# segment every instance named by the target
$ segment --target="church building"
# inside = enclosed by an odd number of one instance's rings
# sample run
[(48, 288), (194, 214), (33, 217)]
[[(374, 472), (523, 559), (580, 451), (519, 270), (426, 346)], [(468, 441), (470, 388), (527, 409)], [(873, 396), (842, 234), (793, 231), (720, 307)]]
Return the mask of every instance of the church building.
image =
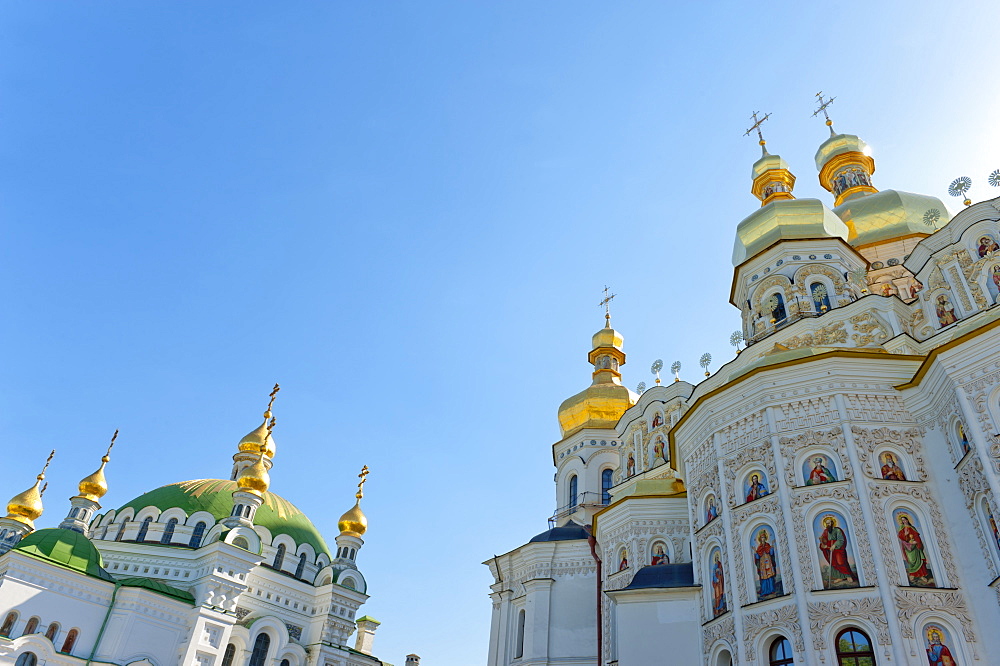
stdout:
[[(0, 518), (0, 663), (21, 666), (61, 666), (103, 664), (152, 666), (390, 666), (373, 655), (373, 639), (380, 622), (359, 613), (368, 598), (367, 583), (357, 564), (368, 522), (360, 506), (368, 467), (362, 469), (354, 505), (340, 519), (334, 549), (296, 505), (269, 490), (277, 446), (272, 436), (275, 388), (261, 425), (240, 440), (229, 479), (207, 478), (163, 485), (102, 514), (100, 502), (109, 490), (104, 470), (110, 459), (110, 446), (97, 471), (83, 478), (60, 526), (35, 530), (34, 522), (42, 516), (45, 468), (30, 488), (9, 500), (6, 517)], [(406, 666), (418, 666), (420, 658), (410, 654)]]
[(966, 205), (951, 219), (937, 197), (875, 187), (875, 161), (861, 137), (836, 132), (827, 115), (828, 136), (815, 153), (816, 170), (830, 200), (795, 198), (792, 168), (768, 150), (756, 124), (762, 155), (752, 166), (752, 192), (761, 205), (735, 226), (731, 303), (741, 311), (742, 329), (732, 340), (742, 347), (735, 358), (694, 385), (675, 377), (637, 394), (622, 385), (620, 372), (626, 360), (622, 335), (607, 322), (591, 339), (592, 384), (559, 406), (560, 439), (552, 446), (556, 501), (549, 528), (514, 550), (485, 562), (494, 578), (488, 666), (810, 665), (829, 666), (1000, 664), (1000, 645), (990, 633), (1000, 626), (1000, 302), (1000, 199), (971, 203), (965, 178), (952, 184)]

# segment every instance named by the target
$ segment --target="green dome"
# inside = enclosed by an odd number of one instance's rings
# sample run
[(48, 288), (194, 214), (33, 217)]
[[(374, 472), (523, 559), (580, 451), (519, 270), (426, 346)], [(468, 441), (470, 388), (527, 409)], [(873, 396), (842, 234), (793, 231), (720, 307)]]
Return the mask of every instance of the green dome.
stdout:
[(58, 528), (48, 528), (35, 531), (23, 538), (14, 548), (15, 550), (84, 574), (110, 581), (115, 580), (103, 567), (103, 559), (94, 544), (84, 535), (75, 531)]
[[(233, 480), (203, 479), (170, 484), (148, 492), (123, 505), (117, 513), (129, 507), (138, 512), (149, 505), (164, 511), (173, 508), (181, 508), (188, 516), (199, 511), (210, 512), (218, 521), (230, 515), (233, 507), (232, 493), (239, 488)], [(268, 529), (274, 537), (280, 534), (288, 535), (298, 544), (310, 544), (317, 554), (324, 553), (330, 556), (330, 550), (319, 532), (308, 518), (295, 506), (275, 493), (265, 491), (263, 503), (256, 513), (254, 523)]]

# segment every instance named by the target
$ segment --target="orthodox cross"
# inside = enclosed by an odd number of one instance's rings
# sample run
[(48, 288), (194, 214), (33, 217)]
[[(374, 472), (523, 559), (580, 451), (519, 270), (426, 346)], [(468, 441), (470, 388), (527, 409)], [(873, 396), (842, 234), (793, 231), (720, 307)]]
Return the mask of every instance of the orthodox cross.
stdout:
[(112, 449), (115, 444), (115, 442), (119, 433), (119, 429), (116, 429), (111, 439), (109, 446), (105, 455), (105, 457), (109, 457)]
[(50, 463), (53, 458), (56, 451), (53, 449), (50, 453), (40, 473), (37, 478), (40, 480), (44, 479), (44, 475)]
[(360, 481), (358, 485), (358, 491), (356, 495), (356, 499), (360, 500), (363, 496), (363, 486), (367, 479), (369, 472), (369, 468), (365, 465), (364, 465), (359, 475)]
[(765, 114), (761, 119), (757, 117), (760, 112), (754, 112), (751, 117), (755, 122), (749, 129), (745, 131), (744, 136), (749, 136), (752, 132), (756, 131), (761, 145), (764, 145), (764, 140), (762, 136), (761, 127), (764, 122), (768, 119), (771, 114), (769, 113)]
[(271, 411), (276, 395), (280, 391), (280, 387), (278, 383), (276, 383), (273, 388), (269, 395), (270, 399), (268, 404), (267, 411)]
[(824, 100), (822, 90), (815, 95), (819, 99), (820, 106), (811, 114), (815, 117), (822, 112), (826, 120), (826, 124), (831, 128), (831, 135), (833, 132), (832, 125), (833, 123), (829, 116), (827, 109), (834, 101), (836, 97), (832, 97), (828, 100)]
[(609, 294), (609, 289), (606, 285), (603, 291), (604, 297), (599, 303), (599, 305), (605, 308), (606, 321), (610, 322), (610, 303), (616, 296), (616, 294)]

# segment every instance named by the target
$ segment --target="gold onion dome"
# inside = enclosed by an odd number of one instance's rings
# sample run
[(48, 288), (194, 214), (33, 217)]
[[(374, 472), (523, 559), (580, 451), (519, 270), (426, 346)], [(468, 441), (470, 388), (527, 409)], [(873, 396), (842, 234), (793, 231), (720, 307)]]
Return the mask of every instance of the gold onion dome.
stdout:
[(265, 455), (272, 459), (275, 455), (276, 449), (273, 437), (269, 433), (267, 425), (273, 414), (269, 409), (264, 412), (264, 420), (262, 424), (242, 438), (239, 443), (238, 448), (240, 452), (259, 453), (263, 445)]
[(587, 359), (594, 365), (593, 382), (591, 386), (564, 401), (559, 407), (558, 414), (562, 435), (566, 437), (584, 428), (613, 428), (626, 410), (635, 404), (637, 396), (621, 384), (621, 376), (618, 368), (625, 363), (622, 335), (611, 327), (609, 317), (605, 326), (592, 337), (593, 347)]
[(367, 530), (368, 524), (367, 518), (360, 507), (360, 497), (353, 507), (342, 515), (338, 522), (338, 528), (342, 534), (361, 538)]
[(27, 490), (14, 496), (7, 504), (8, 514), (6, 518), (20, 522), (33, 529), (34, 527), (33, 521), (39, 518), (43, 512), (42, 494), (45, 490), (40, 486), (45, 478), (45, 472), (55, 453), (54, 449), (50, 454), (42, 470), (37, 476), (34, 485)]
[(847, 225), (830, 209), (817, 199), (791, 199), (774, 201), (765, 205), (747, 217), (738, 224), (732, 259), (736, 267), (781, 240), (811, 239), (837, 237), (847, 240), (849, 232)]
[(262, 446), (259, 450), (259, 457), (254, 463), (242, 469), (238, 475), (236, 481), (237, 485), (241, 490), (261, 496), (268, 490), (270, 483), (269, 475), (264, 463), (264, 456), (266, 452)]
[(834, 134), (820, 145), (815, 156), (816, 167), (820, 170), (832, 159), (837, 156), (852, 153), (859, 153), (867, 157), (871, 157), (871, 148), (865, 141), (856, 135), (844, 134)]
[(97, 502), (108, 492), (108, 486), (104, 471), (106, 465), (111, 459), (106, 455), (101, 458), (102, 462), (98, 470), (84, 478), (80, 481), (78, 487), (79, 497)]

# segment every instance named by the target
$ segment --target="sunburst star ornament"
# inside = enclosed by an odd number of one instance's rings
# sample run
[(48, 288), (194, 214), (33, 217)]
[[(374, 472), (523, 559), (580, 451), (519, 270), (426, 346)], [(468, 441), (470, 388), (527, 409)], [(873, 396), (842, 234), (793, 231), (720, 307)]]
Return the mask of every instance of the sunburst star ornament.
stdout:
[[(948, 191), (949, 195), (956, 197), (964, 197), (972, 185), (971, 177), (963, 176), (955, 179), (950, 185)], [(966, 197), (963, 202), (967, 207), (972, 204), (971, 200)]]

